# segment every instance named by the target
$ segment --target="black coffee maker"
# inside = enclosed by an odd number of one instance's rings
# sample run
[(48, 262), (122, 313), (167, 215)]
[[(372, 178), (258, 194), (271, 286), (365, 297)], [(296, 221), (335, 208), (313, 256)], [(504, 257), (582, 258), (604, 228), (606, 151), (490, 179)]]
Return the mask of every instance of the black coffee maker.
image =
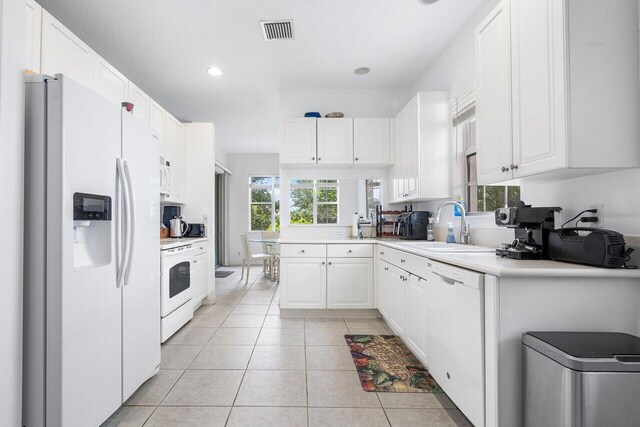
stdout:
[(515, 207), (510, 207), (498, 209), (494, 212), (496, 225), (514, 229), (515, 239), (510, 243), (504, 243), (501, 248), (496, 249), (496, 255), (507, 258), (524, 260), (539, 259), (549, 259), (548, 245), (550, 232), (554, 229), (554, 213), (562, 211), (561, 207), (534, 207), (527, 205), (522, 201), (518, 201)]
[(399, 234), (401, 239), (412, 240), (426, 240), (429, 220), (432, 214), (428, 211), (415, 211), (411, 212), (407, 212), (400, 216), (398, 220), (399, 224)]

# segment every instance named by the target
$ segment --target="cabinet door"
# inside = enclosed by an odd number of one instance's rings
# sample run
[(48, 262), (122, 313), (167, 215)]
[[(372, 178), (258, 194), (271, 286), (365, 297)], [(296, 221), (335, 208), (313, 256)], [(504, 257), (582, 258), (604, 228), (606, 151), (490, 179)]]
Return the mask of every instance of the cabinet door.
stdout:
[(426, 294), (427, 281), (414, 275), (410, 275), (406, 283), (405, 296), (405, 305), (406, 319), (404, 331), (405, 333), (405, 341), (417, 357), (424, 363), (428, 363), (427, 354), (427, 310), (426, 303), (427, 299)]
[(149, 124), (152, 129), (154, 133), (158, 138), (160, 142), (160, 156), (166, 157), (167, 153), (166, 131), (165, 127), (166, 117), (165, 119), (166, 114), (165, 110), (158, 104), (151, 99), (150, 100)]
[(479, 184), (491, 184), (512, 178), (510, 167), (512, 159), (511, 110), (510, 35), (510, 20), (508, 2), (503, 0), (476, 29), (475, 36), (476, 73), (477, 89), (476, 111), (477, 119), (477, 158), (478, 180)]
[(390, 162), (390, 118), (357, 118), (353, 119), (354, 133), (354, 165), (375, 166), (387, 166)]
[(285, 120), (283, 127), (281, 158), (281, 164), (307, 165), (310, 164), (316, 164), (317, 153), (316, 138), (316, 118), (295, 118)]
[(390, 264), (384, 261), (379, 261), (378, 265), (377, 284), (377, 307), (380, 312), (384, 318), (389, 318), (390, 313), (389, 308), (389, 288), (391, 279), (390, 276)]
[(208, 270), (207, 253), (205, 252), (194, 257), (192, 265), (191, 278), (191, 285), (193, 293), (192, 301), (195, 305), (199, 305), (200, 301), (207, 296), (208, 290)]
[(123, 101), (127, 100), (128, 79), (105, 60), (96, 54), (95, 57), (95, 67), (93, 85), (93, 89), (98, 93), (112, 102), (120, 106)]
[(25, 12), (26, 24), (25, 30), (26, 30), (25, 68), (35, 73), (40, 73), (41, 47), (42, 12), (41, 6), (33, 0), (25, 0), (25, 4), (26, 8)]
[(420, 112), (419, 105), (419, 96), (415, 96), (405, 108), (404, 123), (404, 133), (403, 156), (405, 160), (404, 166), (405, 184), (405, 197), (409, 199), (418, 197), (419, 189), (419, 161), (420, 157), (419, 134), (419, 116)]
[(373, 258), (328, 258), (327, 267), (327, 308), (332, 309), (347, 309), (374, 308), (373, 277)]
[(326, 258), (281, 258), (280, 262), (281, 274), (280, 278), (281, 282), (280, 308), (288, 308), (325, 309), (327, 305), (326, 302)]
[(566, 166), (566, 136), (565, 65), (565, 2), (553, 0), (515, 0), (511, 2), (512, 78), (513, 129), (513, 153), (514, 177), (522, 177)]
[[(129, 80), (128, 85), (128, 92), (127, 101), (132, 103), (134, 106), (133, 115), (141, 119), (148, 125), (150, 124), (150, 100), (149, 96), (131, 82)], [(161, 138), (157, 134), (157, 130), (152, 128), (159, 140)]]
[(396, 333), (401, 335), (404, 333), (405, 315), (404, 305), (405, 301), (405, 284), (407, 279), (408, 273), (400, 269), (390, 265), (389, 276), (389, 286), (388, 290), (389, 308), (389, 322)]
[(328, 119), (322, 118), (317, 120), (317, 148), (318, 164), (327, 165), (349, 165), (353, 164), (353, 119), (349, 118), (338, 118)]
[(94, 52), (83, 42), (45, 10), (43, 10), (42, 33), (42, 48), (41, 73), (51, 75), (61, 73), (89, 88), (93, 88), (93, 76), (95, 56)]
[(406, 193), (405, 189), (406, 185), (405, 165), (406, 161), (405, 156), (405, 118), (406, 114), (403, 109), (395, 118), (395, 161), (391, 173), (393, 178), (391, 183), (393, 196), (393, 200), (397, 202), (403, 201), (406, 197)]
[(476, 426), (484, 420), (484, 391), (483, 300), (482, 290), (455, 282), (431, 273), (428, 278), (427, 295), (428, 354), (429, 370), (436, 380), (456, 404)]
[(170, 188), (169, 201), (182, 202), (185, 171), (185, 134), (183, 125), (169, 114), (166, 114), (166, 137), (167, 141), (166, 152), (166, 158), (170, 163)]

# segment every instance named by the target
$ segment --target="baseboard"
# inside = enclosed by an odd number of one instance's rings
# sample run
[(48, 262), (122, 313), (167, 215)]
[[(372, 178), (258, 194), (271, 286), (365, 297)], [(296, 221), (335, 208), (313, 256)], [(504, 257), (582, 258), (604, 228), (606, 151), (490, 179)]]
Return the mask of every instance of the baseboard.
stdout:
[(381, 318), (382, 316), (377, 309), (280, 309), (280, 317), (295, 317), (318, 318)]

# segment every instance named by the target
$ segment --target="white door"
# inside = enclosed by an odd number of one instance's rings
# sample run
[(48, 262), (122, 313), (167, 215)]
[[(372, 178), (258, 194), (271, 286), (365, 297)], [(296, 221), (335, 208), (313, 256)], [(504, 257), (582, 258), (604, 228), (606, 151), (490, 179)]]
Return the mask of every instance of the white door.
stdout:
[(404, 305), (405, 301), (405, 282), (407, 279), (408, 273), (394, 266), (390, 266), (389, 275), (388, 299), (389, 299), (389, 322), (396, 333), (401, 335), (404, 333), (405, 315)]
[(419, 103), (419, 95), (416, 95), (405, 108), (404, 119), (404, 140), (403, 151), (404, 163), (405, 185), (405, 191), (406, 197), (410, 199), (418, 197), (419, 189), (419, 179), (420, 147), (419, 141), (420, 137), (419, 130), (420, 123), (419, 116), (420, 112)]
[(191, 280), (191, 286), (193, 290), (192, 303), (194, 304), (194, 308), (199, 305), (202, 300), (207, 296), (208, 290), (208, 267), (207, 252), (202, 252), (194, 256), (192, 265)]
[(183, 125), (169, 114), (166, 114), (166, 160), (170, 161), (170, 191), (169, 200), (176, 202), (181, 202), (184, 190), (185, 164), (185, 133)]
[(160, 221), (159, 207), (159, 180), (157, 160), (158, 156), (158, 144), (149, 127), (141, 120), (123, 110), (122, 115), (122, 156), (126, 162), (130, 181), (133, 216), (130, 245), (131, 255), (123, 289), (122, 339), (123, 343), (123, 375), (122, 398), (124, 402), (149, 378), (157, 371), (160, 361), (160, 243), (157, 229)]
[(105, 60), (96, 54), (93, 86), (94, 90), (112, 102), (119, 106), (128, 99), (128, 81), (126, 77)]
[(61, 73), (89, 88), (93, 88), (93, 76), (95, 55), (93, 51), (83, 42), (45, 10), (43, 10), (42, 33), (42, 44), (41, 73), (51, 75)]
[(26, 35), (25, 68), (35, 73), (40, 73), (41, 45), (42, 13), (42, 7), (33, 0), (25, 0)]
[(374, 308), (373, 269), (373, 258), (327, 258), (327, 308), (332, 309), (347, 309)]
[(281, 258), (280, 262), (281, 274), (281, 283), (280, 308), (293, 308), (326, 309), (326, 258)]
[[(49, 81), (48, 86), (49, 107), (47, 140), (49, 156), (47, 179), (49, 189), (47, 225), (48, 242), (47, 283), (49, 297), (47, 311), (47, 425), (78, 426), (98, 426), (122, 404), (122, 302), (122, 289), (116, 285), (117, 264), (118, 194), (116, 190), (116, 159), (121, 155), (121, 109), (89, 89), (63, 76), (62, 81)], [(83, 232), (92, 257), (81, 258), (81, 246), (75, 243), (73, 212), (73, 196), (76, 192), (112, 197), (112, 221), (93, 221)]]
[(316, 118), (294, 118), (285, 120), (283, 127), (281, 158), (281, 164), (308, 165), (316, 164), (317, 160), (316, 129)]
[(354, 165), (375, 166), (385, 166), (390, 164), (390, 118), (353, 118), (354, 134)]
[(478, 183), (484, 185), (503, 181), (512, 178), (510, 167), (512, 161), (511, 104), (510, 37), (510, 20), (508, 2), (503, 0), (476, 29), (475, 36), (476, 73), (477, 91), (476, 110)]
[(565, 81), (565, 2), (552, 0), (516, 0), (511, 3), (512, 77), (513, 135), (513, 158), (514, 178), (522, 177), (566, 166), (566, 104)]
[(150, 99), (149, 118), (149, 124), (152, 129), (154, 133), (158, 138), (160, 142), (160, 151), (159, 149), (160, 156), (166, 156), (166, 142), (165, 121), (166, 112), (161, 106)]
[(405, 341), (417, 357), (424, 363), (428, 363), (427, 354), (427, 308), (426, 304), (427, 300), (426, 294), (427, 280), (411, 274), (406, 282), (405, 295), (405, 310), (406, 314), (405, 331)]
[[(150, 100), (149, 96), (136, 86), (132, 82), (128, 81), (128, 88), (127, 101), (134, 105), (133, 114), (136, 118), (137, 117), (142, 120), (144, 123), (149, 125), (150, 115)], [(159, 138), (161, 136), (155, 135)], [(154, 128), (154, 132), (156, 131)]]
[(318, 164), (325, 165), (349, 165), (353, 164), (353, 119), (349, 118), (321, 118), (317, 120), (317, 147)]
[(390, 272), (390, 266), (387, 262), (383, 261), (379, 261), (378, 265), (377, 286), (378, 293), (377, 298), (377, 307), (381, 314), (387, 319), (390, 315), (389, 304), (389, 300)]

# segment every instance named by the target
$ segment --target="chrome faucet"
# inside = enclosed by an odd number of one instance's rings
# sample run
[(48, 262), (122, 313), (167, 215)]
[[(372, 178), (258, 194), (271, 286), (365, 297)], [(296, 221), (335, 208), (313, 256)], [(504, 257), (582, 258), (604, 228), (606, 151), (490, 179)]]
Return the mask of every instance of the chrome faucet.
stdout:
[(444, 207), (449, 205), (456, 206), (460, 209), (461, 213), (461, 219), (460, 242), (458, 243), (465, 244), (469, 244), (469, 239), (470, 233), (469, 226), (466, 220), (466, 212), (465, 207), (461, 204), (455, 201), (447, 201), (440, 205), (437, 211), (435, 220), (436, 224), (440, 222), (440, 218), (441, 212)]

